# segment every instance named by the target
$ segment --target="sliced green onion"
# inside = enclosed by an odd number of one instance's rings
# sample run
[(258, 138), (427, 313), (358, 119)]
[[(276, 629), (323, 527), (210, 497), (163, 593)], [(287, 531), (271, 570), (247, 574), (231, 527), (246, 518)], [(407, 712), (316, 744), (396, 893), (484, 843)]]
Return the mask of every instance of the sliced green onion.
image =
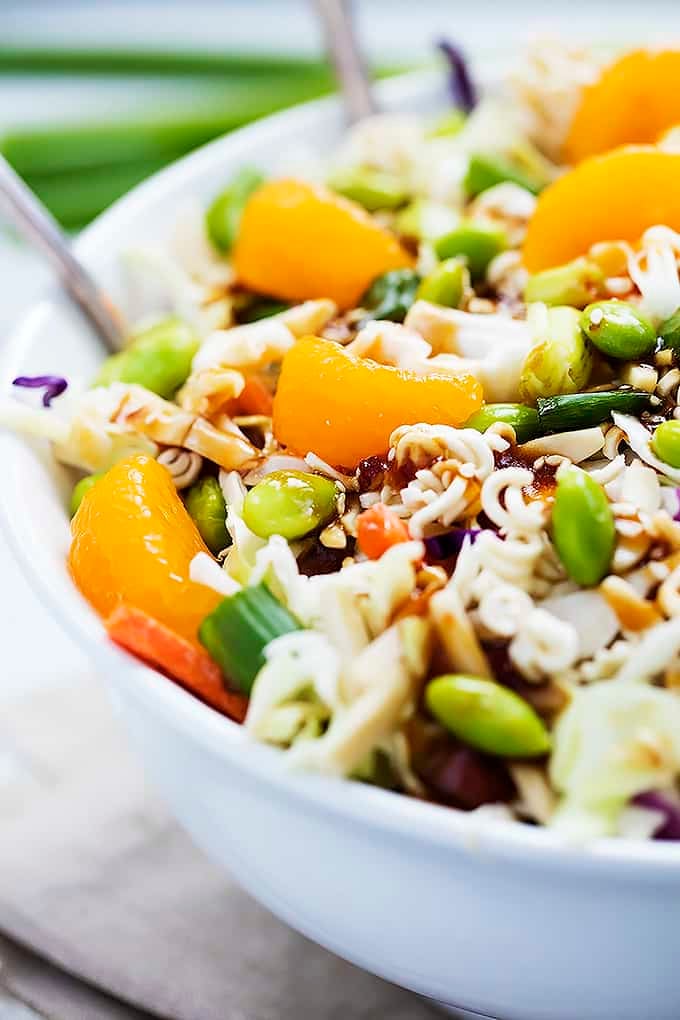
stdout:
[(265, 663), (264, 650), (268, 643), (276, 638), (302, 628), (294, 616), (276, 599), (265, 585), (261, 584), (244, 588), (235, 594), (224, 599), (213, 612), (204, 619), (199, 628), (199, 640), (222, 670), (226, 678), (234, 683), (244, 693), (249, 695), (258, 672)]
[(539, 421), (544, 432), (560, 432), (592, 427), (607, 421), (613, 411), (637, 416), (649, 406), (650, 394), (644, 391), (629, 389), (583, 393), (564, 394), (543, 398), (537, 397), (537, 406)]

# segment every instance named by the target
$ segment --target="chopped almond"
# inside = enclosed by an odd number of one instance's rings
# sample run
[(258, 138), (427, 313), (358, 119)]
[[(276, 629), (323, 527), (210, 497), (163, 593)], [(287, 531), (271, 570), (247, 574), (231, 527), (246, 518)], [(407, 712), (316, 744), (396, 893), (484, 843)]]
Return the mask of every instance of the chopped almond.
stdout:
[(661, 622), (662, 618), (660, 614), (653, 605), (638, 594), (630, 583), (619, 577), (610, 574), (601, 584), (599, 590), (619, 619), (623, 630), (636, 631), (644, 630)]

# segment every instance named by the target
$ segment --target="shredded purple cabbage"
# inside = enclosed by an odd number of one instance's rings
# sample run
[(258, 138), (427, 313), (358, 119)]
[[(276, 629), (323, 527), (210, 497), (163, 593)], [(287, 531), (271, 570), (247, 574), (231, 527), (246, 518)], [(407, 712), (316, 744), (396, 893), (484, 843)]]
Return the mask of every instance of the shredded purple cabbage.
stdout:
[(462, 548), (465, 538), (469, 536), (471, 544), (475, 541), (482, 529), (476, 528), (472, 529), (456, 528), (442, 534), (424, 539), (427, 554), (428, 558), (435, 560), (449, 559), (458, 555)]
[(676, 488), (675, 493), (677, 501), (677, 508), (672, 518), (676, 521), (680, 521), (680, 488)]
[(462, 52), (457, 46), (446, 40), (442, 40), (438, 43), (438, 47), (445, 57), (449, 65), (449, 91), (454, 105), (468, 114), (476, 106), (478, 99), (476, 86), (471, 76), (467, 62)]
[(12, 385), (25, 388), (41, 388), (45, 390), (42, 397), (42, 404), (46, 407), (50, 407), (52, 400), (59, 396), (67, 389), (68, 383), (66, 379), (62, 377), (51, 375), (43, 376), (21, 376), (14, 379)]
[(654, 840), (675, 841), (680, 841), (680, 799), (674, 798), (672, 794), (658, 791), (647, 791), (636, 796), (633, 800), (634, 804), (663, 814), (664, 820), (653, 834)]

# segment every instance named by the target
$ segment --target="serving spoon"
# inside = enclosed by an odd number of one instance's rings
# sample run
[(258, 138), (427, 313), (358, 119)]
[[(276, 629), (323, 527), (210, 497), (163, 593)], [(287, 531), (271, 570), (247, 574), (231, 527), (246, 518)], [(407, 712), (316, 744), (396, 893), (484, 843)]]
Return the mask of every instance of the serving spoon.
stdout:
[(352, 7), (351, 0), (313, 0), (323, 26), (327, 51), (330, 57), (340, 84), (347, 117), (350, 123), (354, 123), (376, 112), (377, 106), (361, 51), (352, 15)]
[(71, 251), (69, 240), (52, 215), (1, 154), (0, 156), (0, 202), (7, 218), (24, 238), (45, 256), (55, 270), (64, 288), (89, 321), (108, 350), (114, 352), (121, 349), (125, 330), (123, 318), (111, 300), (99, 286), (89, 272)]

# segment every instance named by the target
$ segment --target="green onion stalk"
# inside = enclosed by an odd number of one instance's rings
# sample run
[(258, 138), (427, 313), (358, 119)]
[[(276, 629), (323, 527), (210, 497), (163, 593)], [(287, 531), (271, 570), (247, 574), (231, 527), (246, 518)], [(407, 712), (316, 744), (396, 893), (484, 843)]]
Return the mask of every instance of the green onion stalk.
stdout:
[[(330, 93), (335, 87), (332, 73), (325, 62), (305, 57), (241, 53), (237, 54), (96, 49), (64, 49), (0, 46), (0, 73), (26, 73), (83, 75), (114, 74), (147, 85), (154, 77), (175, 78), (178, 84), (196, 83), (191, 108), (181, 101), (174, 113), (151, 111), (141, 116), (92, 122), (50, 123), (10, 128), (0, 136), (0, 151), (64, 226), (72, 230), (79, 229), (132, 187), (167, 164), (215, 138), (286, 107)], [(376, 69), (376, 76), (383, 77), (405, 69), (397, 66)]]

